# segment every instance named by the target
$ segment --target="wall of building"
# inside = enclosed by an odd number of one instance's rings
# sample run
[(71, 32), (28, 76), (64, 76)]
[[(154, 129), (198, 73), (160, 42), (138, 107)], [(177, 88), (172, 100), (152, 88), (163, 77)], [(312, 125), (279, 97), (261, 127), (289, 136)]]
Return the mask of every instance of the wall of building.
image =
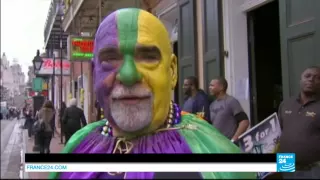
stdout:
[(14, 83), (13, 84), (14, 78), (13, 80), (12, 70), (10, 66), (10, 63), (5, 54), (3, 54), (1, 58), (1, 65), (2, 81), (2, 85), (8, 89), (8, 95), (11, 97), (13, 97)]
[[(226, 79), (229, 83), (228, 93), (238, 98), (246, 113), (250, 114), (250, 104), (248, 98), (249, 94), (240, 96), (237, 92), (241, 91), (237, 87), (239, 83), (245, 81), (249, 78), (248, 67), (248, 47), (241, 44), (245, 41), (247, 41), (246, 14), (242, 10), (240, 6), (244, 4), (245, 0), (240, 0), (236, 1), (230, 0), (224, 0), (222, 4), (224, 30), (224, 40), (223, 38), (224, 50), (229, 51), (229, 56), (224, 57), (225, 68), (224, 70)], [(196, 1), (196, 15), (197, 27), (196, 26), (197, 33), (197, 65), (196, 63), (197, 68), (200, 88), (205, 88), (205, 83), (210, 83), (204, 81), (203, 70), (204, 70), (203, 63), (203, 27), (202, 23), (204, 18), (203, 15), (203, 7), (200, 1)], [(157, 15), (157, 13), (166, 12), (166, 9), (172, 8), (170, 6), (177, 2), (170, 0), (172, 1), (161, 2), (154, 8), (153, 12)], [(173, 23), (175, 22), (160, 18), (166, 26), (169, 33), (172, 31)], [(162, 17), (166, 18), (165, 17), (166, 15), (162, 13)], [(234, 36), (235, 33), (238, 36)]]
[[(229, 56), (225, 58), (225, 76), (229, 83), (229, 88), (228, 93), (234, 96), (239, 100), (245, 111), (250, 116), (250, 103), (249, 94), (239, 94), (239, 92), (244, 92), (243, 89), (238, 88), (245, 88), (239, 85), (245, 81), (248, 81), (249, 75), (248, 56), (247, 33), (247, 20), (246, 13), (242, 11), (241, 7), (245, 2), (245, 0), (239, 0), (235, 1), (231, 0), (223, 0), (223, 13), (224, 35), (224, 49), (229, 52)], [(247, 90), (249, 91), (249, 86)]]

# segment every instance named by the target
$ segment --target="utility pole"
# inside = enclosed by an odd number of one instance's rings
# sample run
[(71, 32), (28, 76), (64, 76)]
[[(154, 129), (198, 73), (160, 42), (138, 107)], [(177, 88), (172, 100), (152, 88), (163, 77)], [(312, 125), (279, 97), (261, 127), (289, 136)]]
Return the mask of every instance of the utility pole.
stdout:
[[(60, 23), (60, 110), (62, 109), (63, 99), (62, 92), (63, 94), (63, 38), (62, 40), (63, 36), (62, 21), (62, 15), (63, 15), (61, 6), (62, 4), (62, 0), (60, 2), (59, 9)], [(62, 145), (63, 141), (63, 134), (61, 131), (60, 136), (60, 142)], [(61, 130), (63, 125), (61, 123)]]

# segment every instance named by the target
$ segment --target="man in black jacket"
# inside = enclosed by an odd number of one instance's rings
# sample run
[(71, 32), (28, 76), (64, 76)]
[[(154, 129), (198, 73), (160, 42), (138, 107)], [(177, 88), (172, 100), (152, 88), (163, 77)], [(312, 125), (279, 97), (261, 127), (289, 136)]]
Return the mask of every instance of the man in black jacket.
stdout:
[(87, 125), (86, 119), (84, 114), (83, 110), (77, 107), (77, 100), (74, 98), (70, 100), (70, 105), (64, 112), (62, 120), (64, 125), (65, 137), (66, 141), (65, 139), (66, 143), (74, 133), (83, 127)]
[(184, 80), (183, 88), (186, 97), (185, 100), (182, 110), (191, 113), (196, 114), (204, 119), (209, 122), (210, 118), (209, 107), (209, 99), (207, 95), (203, 90), (199, 89), (198, 79), (194, 76), (190, 76)]

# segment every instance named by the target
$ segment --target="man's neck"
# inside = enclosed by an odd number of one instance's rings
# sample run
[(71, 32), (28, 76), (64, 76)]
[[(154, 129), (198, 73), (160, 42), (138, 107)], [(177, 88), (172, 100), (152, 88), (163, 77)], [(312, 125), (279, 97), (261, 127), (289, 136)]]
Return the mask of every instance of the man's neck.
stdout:
[(215, 97), (218, 99), (223, 99), (227, 94), (224, 92), (220, 92), (222, 93), (218, 93), (220, 94)]
[(306, 104), (307, 103), (310, 101), (317, 99), (320, 97), (319, 93), (300, 93), (300, 99), (302, 104)]
[(193, 92), (192, 90), (191, 97), (195, 97), (197, 95), (198, 91), (199, 90), (194, 90)]

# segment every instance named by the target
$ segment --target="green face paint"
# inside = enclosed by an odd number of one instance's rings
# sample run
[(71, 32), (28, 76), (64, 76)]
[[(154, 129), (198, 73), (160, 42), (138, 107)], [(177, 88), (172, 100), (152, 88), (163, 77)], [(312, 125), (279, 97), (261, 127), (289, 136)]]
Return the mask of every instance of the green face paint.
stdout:
[(126, 9), (118, 10), (117, 15), (118, 36), (120, 49), (121, 52), (124, 56), (124, 60), (123, 64), (120, 69), (119, 73), (117, 77), (123, 84), (127, 86), (131, 86), (135, 84), (136, 82), (140, 81), (142, 77), (140, 73), (138, 71), (136, 67), (134, 59), (135, 47), (137, 43), (138, 33), (138, 21), (140, 9), (131, 8)]

